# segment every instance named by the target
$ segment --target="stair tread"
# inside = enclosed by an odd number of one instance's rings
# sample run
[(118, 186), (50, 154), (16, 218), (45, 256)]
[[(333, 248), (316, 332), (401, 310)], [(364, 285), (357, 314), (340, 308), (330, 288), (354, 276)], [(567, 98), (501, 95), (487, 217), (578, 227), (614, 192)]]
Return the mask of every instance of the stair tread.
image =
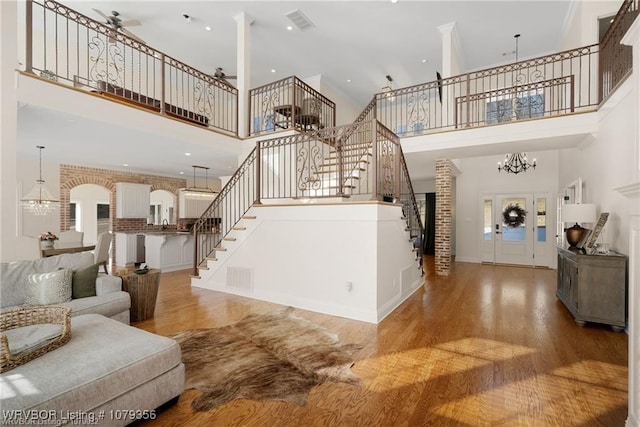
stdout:
[(251, 215), (246, 215), (242, 216), (242, 219), (255, 219), (258, 217)]
[(236, 241), (237, 239), (233, 237), (225, 237), (221, 240), (228, 241)]
[(227, 249), (223, 247), (217, 247), (213, 250), (218, 251), (227, 251)]
[(235, 226), (237, 227), (233, 227), (232, 229), (238, 231), (242, 231), (246, 230), (246, 227), (245, 227)]
[[(371, 163), (367, 160), (358, 160), (360, 161), (352, 162), (343, 162), (343, 165), (354, 165), (360, 163), (369, 164)], [(339, 164), (335, 163), (323, 163), (319, 166), (321, 167), (332, 166), (336, 166)]]
[[(343, 154), (342, 157), (345, 158), (358, 158), (366, 156), (368, 156), (372, 157), (372, 153), (366, 152), (367, 153), (357, 154)], [(338, 158), (339, 156), (335, 153), (329, 153), (331, 154), (325, 157), (326, 158)]]

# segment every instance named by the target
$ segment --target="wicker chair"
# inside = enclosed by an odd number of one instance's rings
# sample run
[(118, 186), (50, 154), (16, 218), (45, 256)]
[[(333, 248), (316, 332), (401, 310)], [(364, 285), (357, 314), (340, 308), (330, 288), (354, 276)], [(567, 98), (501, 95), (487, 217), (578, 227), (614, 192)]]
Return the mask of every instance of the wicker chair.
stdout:
[[(70, 317), (71, 309), (67, 307), (55, 306), (44, 306), (38, 307), (23, 308), (9, 311), (0, 314), (0, 373), (8, 371), (61, 346), (69, 341), (71, 337), (70, 326)], [(16, 354), (12, 354), (9, 348), (8, 339), (4, 332), (13, 329), (27, 326), (50, 323), (62, 325), (62, 331), (61, 335), (43, 345), (36, 348), (30, 351), (24, 351)]]

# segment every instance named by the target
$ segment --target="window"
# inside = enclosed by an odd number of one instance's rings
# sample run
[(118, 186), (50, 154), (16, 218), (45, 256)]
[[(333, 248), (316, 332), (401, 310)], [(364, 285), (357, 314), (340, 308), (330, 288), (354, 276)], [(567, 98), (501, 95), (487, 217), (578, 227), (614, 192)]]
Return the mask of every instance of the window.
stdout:
[(538, 198), (536, 202), (537, 218), (537, 237), (536, 235), (537, 242), (543, 243), (546, 242), (546, 198)]
[(484, 217), (483, 238), (486, 242), (492, 240), (493, 214), (492, 200), (484, 200)]
[[(533, 91), (531, 95), (519, 96), (515, 98), (500, 99), (488, 102), (486, 110), (486, 124), (493, 124), (511, 121), (512, 119), (518, 120), (543, 117), (544, 113), (544, 94)], [(513, 115), (515, 109), (515, 117)]]

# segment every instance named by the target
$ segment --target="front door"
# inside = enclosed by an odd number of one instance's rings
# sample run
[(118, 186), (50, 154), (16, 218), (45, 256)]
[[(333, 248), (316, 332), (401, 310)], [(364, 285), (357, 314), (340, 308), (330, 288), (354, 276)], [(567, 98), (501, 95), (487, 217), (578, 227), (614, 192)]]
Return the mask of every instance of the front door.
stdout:
[(496, 200), (497, 204), (495, 214), (495, 230), (496, 234), (495, 245), (495, 262), (504, 264), (533, 265), (533, 240), (532, 236), (533, 230), (530, 217), (528, 212), (533, 203), (531, 196), (497, 195)]
[(506, 264), (540, 266), (551, 266), (552, 256), (553, 251), (551, 245), (554, 239), (549, 240), (547, 225), (547, 217), (549, 197), (545, 195), (523, 194), (499, 194), (485, 196), (482, 201), (482, 216), (483, 226), (482, 249), (482, 262)]

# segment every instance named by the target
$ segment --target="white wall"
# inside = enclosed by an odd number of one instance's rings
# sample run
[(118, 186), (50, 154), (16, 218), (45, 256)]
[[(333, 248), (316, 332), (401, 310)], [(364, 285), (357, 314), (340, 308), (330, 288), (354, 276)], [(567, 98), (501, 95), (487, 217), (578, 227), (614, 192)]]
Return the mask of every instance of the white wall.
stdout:
[(629, 222), (630, 214), (627, 199), (614, 189), (634, 181), (636, 164), (635, 152), (635, 124), (638, 119), (638, 113), (633, 96), (631, 79), (628, 79), (598, 111), (598, 134), (595, 140), (587, 140), (584, 145), (578, 148), (563, 150), (560, 154), (560, 165), (573, 165), (568, 168), (560, 168), (559, 183), (561, 189), (580, 177), (583, 181), (583, 202), (596, 204), (599, 212), (610, 212), (609, 218), (598, 241), (609, 244), (611, 249), (627, 254), (629, 246)]
[[(515, 175), (497, 171), (497, 162), (504, 159), (504, 155), (480, 157), (461, 159), (457, 162), (461, 170), (461, 174), (456, 177), (456, 211), (455, 234), (460, 237), (455, 242), (457, 261), (476, 262), (481, 262), (482, 258), (481, 253), (482, 225), (483, 213), (481, 209), (481, 198), (483, 194), (538, 193), (549, 193), (553, 196), (558, 193), (558, 179), (559, 157), (557, 150), (527, 153), (529, 159), (537, 158), (537, 169)], [(555, 200), (549, 200), (547, 212), (554, 212)], [(555, 217), (549, 219), (550, 224), (555, 224)]]
[[(421, 284), (418, 267), (399, 207), (379, 204), (346, 204), (342, 205), (296, 206), (271, 206), (253, 207), (248, 214), (257, 216), (256, 220), (243, 220), (242, 224), (247, 230), (234, 232), (235, 242), (223, 242), (228, 251), (215, 253), (218, 260), (209, 262), (211, 270), (199, 272), (202, 278), (191, 281), (194, 286), (242, 295), (334, 315), (376, 323), (389, 313)], [(242, 283), (238, 282), (237, 277), (244, 277)]]
[(412, 181), (413, 190), (415, 194), (434, 193), (436, 190), (435, 183), (435, 179), (424, 179), (422, 180), (418, 180)]
[(623, 1), (576, 1), (571, 3), (571, 11), (568, 17), (568, 22), (565, 22), (565, 36), (559, 50), (566, 50), (588, 45), (598, 43), (598, 19), (616, 14)]
[(335, 103), (336, 111), (336, 126), (338, 126), (352, 123), (362, 111), (366, 105), (360, 105), (348, 96), (337, 89), (334, 85), (321, 75), (315, 75), (302, 80), (310, 86)]

